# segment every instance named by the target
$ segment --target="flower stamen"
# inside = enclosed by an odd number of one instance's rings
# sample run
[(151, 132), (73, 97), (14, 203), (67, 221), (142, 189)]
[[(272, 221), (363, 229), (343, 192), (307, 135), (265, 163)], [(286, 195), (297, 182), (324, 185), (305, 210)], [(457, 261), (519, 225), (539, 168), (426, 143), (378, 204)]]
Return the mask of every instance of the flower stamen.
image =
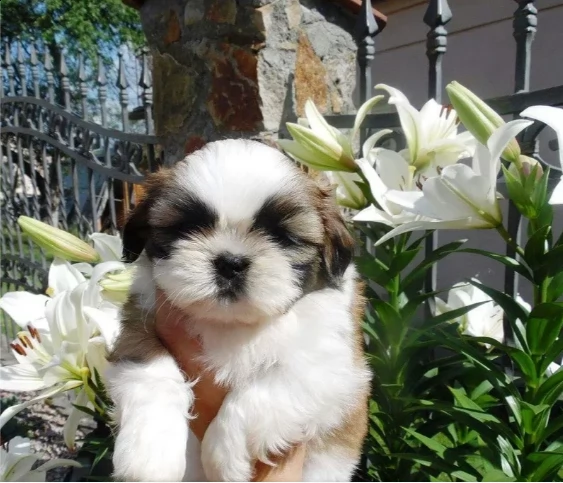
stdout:
[(11, 343), (10, 346), (14, 351), (20, 355), (25, 356), (28, 354), (26, 352), (19, 344), (15, 343)]
[(32, 338), (36, 339), (40, 344), (42, 342), (41, 339), (40, 335), (37, 329), (30, 324), (28, 324), (27, 328)]

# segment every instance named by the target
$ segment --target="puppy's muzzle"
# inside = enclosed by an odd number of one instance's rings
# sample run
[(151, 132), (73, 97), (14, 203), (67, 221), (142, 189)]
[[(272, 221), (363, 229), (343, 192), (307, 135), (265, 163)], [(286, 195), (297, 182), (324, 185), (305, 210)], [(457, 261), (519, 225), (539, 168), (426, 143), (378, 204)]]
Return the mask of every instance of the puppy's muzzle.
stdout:
[(224, 295), (232, 296), (236, 295), (242, 291), (250, 262), (248, 258), (228, 252), (226, 252), (219, 255), (214, 261), (217, 283)]

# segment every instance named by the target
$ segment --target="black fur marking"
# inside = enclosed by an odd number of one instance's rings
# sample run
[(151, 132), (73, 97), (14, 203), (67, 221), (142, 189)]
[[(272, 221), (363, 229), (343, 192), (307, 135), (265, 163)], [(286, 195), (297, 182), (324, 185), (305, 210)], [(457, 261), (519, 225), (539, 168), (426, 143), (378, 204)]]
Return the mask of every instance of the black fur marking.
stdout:
[(181, 238), (188, 238), (195, 233), (199, 233), (204, 230), (213, 228), (218, 218), (217, 213), (199, 199), (192, 198), (182, 200), (179, 210), (181, 214), (176, 221), (168, 226), (151, 227), (149, 240), (147, 242), (146, 249), (147, 255), (151, 258), (165, 259), (170, 257), (173, 248), (176, 241)]
[(284, 227), (284, 221), (299, 213), (303, 209), (285, 198), (271, 197), (265, 202), (255, 218), (253, 229), (263, 231), (274, 241), (284, 248), (294, 247), (305, 243), (301, 238)]

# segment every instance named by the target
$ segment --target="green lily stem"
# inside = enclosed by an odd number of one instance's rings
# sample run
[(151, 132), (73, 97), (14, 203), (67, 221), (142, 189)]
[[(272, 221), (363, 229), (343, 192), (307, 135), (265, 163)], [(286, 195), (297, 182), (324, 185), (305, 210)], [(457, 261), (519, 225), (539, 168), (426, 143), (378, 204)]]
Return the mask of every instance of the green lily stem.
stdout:
[(508, 244), (515, 249), (516, 253), (517, 253), (521, 256), (524, 257), (524, 250), (518, 245), (514, 239), (501, 223), (495, 227), (497, 231), (506, 242)]

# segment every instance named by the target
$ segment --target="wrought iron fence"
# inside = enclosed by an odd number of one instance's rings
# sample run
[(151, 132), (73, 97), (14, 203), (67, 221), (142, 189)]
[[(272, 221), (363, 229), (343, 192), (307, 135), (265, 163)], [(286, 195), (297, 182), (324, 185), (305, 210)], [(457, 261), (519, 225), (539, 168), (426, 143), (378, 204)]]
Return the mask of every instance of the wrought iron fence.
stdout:
[[(17, 223), (18, 216), (26, 215), (85, 237), (94, 231), (117, 232), (120, 221), (128, 210), (135, 195), (135, 186), (143, 181), (145, 173), (155, 170), (160, 163), (158, 140), (153, 134), (152, 105), (152, 88), (148, 50), (144, 49), (133, 61), (140, 71), (138, 82), (139, 95), (137, 100), (128, 78), (126, 48), (119, 52), (119, 63), (112, 86), (107, 75), (107, 69), (101, 58), (91, 65), (83, 56), (72, 60), (73, 69), (69, 69), (64, 54), (60, 53), (55, 67), (49, 50), (33, 43), (26, 44), (3, 45), (3, 87), (0, 91), (2, 115), (0, 137), (2, 152), (0, 180), (0, 246), (2, 252), (0, 270), (0, 294), (15, 290), (42, 292), (47, 288), (48, 260), (44, 252), (24, 236)], [(5, 313), (0, 313), (3, 333), (11, 340), (16, 329)]]

